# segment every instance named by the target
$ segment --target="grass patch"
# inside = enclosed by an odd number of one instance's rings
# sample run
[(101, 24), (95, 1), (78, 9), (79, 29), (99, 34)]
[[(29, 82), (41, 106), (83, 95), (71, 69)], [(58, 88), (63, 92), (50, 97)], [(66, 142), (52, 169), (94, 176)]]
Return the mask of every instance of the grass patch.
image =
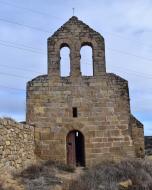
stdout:
[(62, 182), (60, 178), (56, 177), (56, 172), (66, 171), (67, 172), (74, 172), (75, 169), (73, 167), (57, 162), (55, 162), (50, 160), (40, 164), (34, 164), (30, 166), (21, 172), (16, 174), (14, 174), (14, 178), (19, 178), (22, 183), (26, 188), (26, 190), (50, 190), (50, 188), (51, 186), (53, 190), (53, 186), (62, 184)]
[(52, 186), (59, 184), (61, 184), (61, 180), (55, 176), (55, 168), (52, 166), (54, 165), (48, 166), (44, 164), (35, 164), (30, 166), (21, 172), (15, 175), (14, 177), (21, 178), (19, 179), (23, 182), (22, 183), (26, 188), (26, 190), (39, 190), (39, 189), (43, 190), (47, 190)]

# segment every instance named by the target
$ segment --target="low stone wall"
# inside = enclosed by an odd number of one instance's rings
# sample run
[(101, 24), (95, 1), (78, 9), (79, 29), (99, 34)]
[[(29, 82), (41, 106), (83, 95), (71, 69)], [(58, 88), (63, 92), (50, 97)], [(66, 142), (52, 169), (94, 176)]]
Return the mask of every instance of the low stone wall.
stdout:
[(35, 127), (24, 124), (18, 123), (11, 119), (6, 119), (8, 118), (2, 119), (0, 117), (0, 172), (2, 172), (8, 170), (21, 169), (25, 167), (29, 164), (33, 162), (35, 160), (34, 151), (34, 128)]
[(131, 130), (133, 142), (134, 143), (135, 151), (137, 157), (142, 158), (145, 156), (144, 138), (144, 133), (143, 124), (136, 119), (132, 114), (131, 117), (130, 121), (132, 132)]

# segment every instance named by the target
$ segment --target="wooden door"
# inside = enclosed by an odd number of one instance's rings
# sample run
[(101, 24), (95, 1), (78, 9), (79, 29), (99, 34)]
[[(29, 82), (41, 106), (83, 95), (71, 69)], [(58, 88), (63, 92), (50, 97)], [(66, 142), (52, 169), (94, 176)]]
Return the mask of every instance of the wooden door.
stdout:
[(76, 155), (75, 140), (75, 132), (73, 131), (74, 132), (70, 132), (67, 137), (67, 161), (68, 165), (72, 165), (75, 166), (76, 164)]

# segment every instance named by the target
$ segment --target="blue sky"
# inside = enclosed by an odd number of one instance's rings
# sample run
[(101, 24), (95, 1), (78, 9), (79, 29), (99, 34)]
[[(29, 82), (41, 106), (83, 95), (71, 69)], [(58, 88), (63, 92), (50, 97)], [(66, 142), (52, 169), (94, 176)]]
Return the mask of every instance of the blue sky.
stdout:
[(131, 111), (145, 126), (145, 135), (152, 135), (152, 57), (151, 53), (152, 49), (152, 24), (151, 20), (152, 16), (152, 1), (148, 0), (129, 0), (125, 1), (119, 0), (59, 0), (44, 0), (21, 0), (23, 1), (16, 0), (12, 1), (8, 0), (0, 0), (0, 55), (1, 59), (0, 64), (0, 116), (10, 116), (20, 121), (25, 119), (26, 82), (40, 74), (45, 74), (47, 71), (47, 38), (53, 34), (56, 30), (72, 16), (72, 8), (75, 7), (75, 15), (101, 34), (105, 38), (106, 52), (106, 60), (107, 72), (112, 72), (121, 76), (129, 81), (129, 86), (131, 102)]

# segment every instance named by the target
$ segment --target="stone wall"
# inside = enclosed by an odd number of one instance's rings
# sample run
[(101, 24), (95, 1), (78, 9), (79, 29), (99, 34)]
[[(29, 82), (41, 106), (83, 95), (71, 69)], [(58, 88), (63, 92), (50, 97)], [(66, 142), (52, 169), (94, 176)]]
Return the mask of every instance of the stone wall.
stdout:
[(29, 164), (33, 162), (35, 157), (34, 154), (34, 128), (31, 126), (24, 124), (18, 123), (11, 119), (6, 119), (8, 118), (2, 119), (0, 117), (0, 172), (4, 172), (2, 171), (7, 170), (20, 169), (25, 167)]
[[(40, 76), (29, 82), (27, 86), (27, 122), (31, 123), (35, 125), (35, 131), (36, 153), (38, 157), (45, 160), (49, 159), (58, 160), (65, 163), (67, 162), (66, 138), (68, 133), (73, 130), (78, 130), (85, 136), (85, 153), (86, 165), (88, 166), (109, 158), (114, 159), (119, 159), (128, 156), (134, 157), (134, 149), (129, 128), (130, 112), (128, 89), (128, 85), (127, 81), (113, 74), (107, 74), (104, 76), (100, 76), (100, 78), (94, 77), (80, 77), (74, 80), (71, 78), (60, 78), (60, 81), (49, 80), (47, 76)], [(73, 106), (78, 108), (78, 117), (73, 119), (72, 111)]]
[(135, 148), (135, 152), (137, 157), (142, 157), (140, 158), (144, 157), (145, 153), (144, 137), (144, 133), (143, 124), (136, 119), (133, 115), (131, 115), (130, 126), (131, 124), (132, 135), (133, 141)]
[[(82, 22), (75, 17), (73, 17), (67, 22), (48, 39), (48, 75), (39, 76), (27, 83), (27, 123), (36, 125), (35, 126), (36, 155), (42, 159), (49, 159), (56, 160), (67, 163), (67, 136), (71, 131), (76, 130), (83, 134), (85, 141), (85, 158), (86, 166), (90, 166), (107, 159), (118, 159), (135, 156), (135, 150), (131, 136), (130, 114), (130, 103), (128, 87), (128, 82), (115, 74), (110, 73), (106, 73), (105, 54), (104, 38), (98, 33)], [(93, 76), (82, 76), (80, 68), (80, 49), (85, 45), (91, 46), (93, 53)], [(70, 47), (70, 76), (66, 77), (60, 77), (60, 49), (63, 47)], [(73, 108), (77, 108), (77, 118), (73, 117)]]
[(81, 75), (80, 66), (80, 61), (81, 57), (80, 52), (81, 47), (88, 45), (93, 48), (92, 49), (93, 53), (92, 59), (93, 57), (93, 71), (95, 76), (99, 76), (105, 73), (106, 69), (105, 62), (105, 51), (104, 38), (97, 32), (81, 21), (76, 17), (72, 17), (72, 18), (56, 31), (52, 36), (48, 38), (48, 73), (49, 77), (53, 78), (57, 77), (57, 79), (60, 75), (60, 49), (63, 47), (69, 47), (70, 49), (70, 58), (71, 68), (70, 75), (74, 77), (80, 76)]

